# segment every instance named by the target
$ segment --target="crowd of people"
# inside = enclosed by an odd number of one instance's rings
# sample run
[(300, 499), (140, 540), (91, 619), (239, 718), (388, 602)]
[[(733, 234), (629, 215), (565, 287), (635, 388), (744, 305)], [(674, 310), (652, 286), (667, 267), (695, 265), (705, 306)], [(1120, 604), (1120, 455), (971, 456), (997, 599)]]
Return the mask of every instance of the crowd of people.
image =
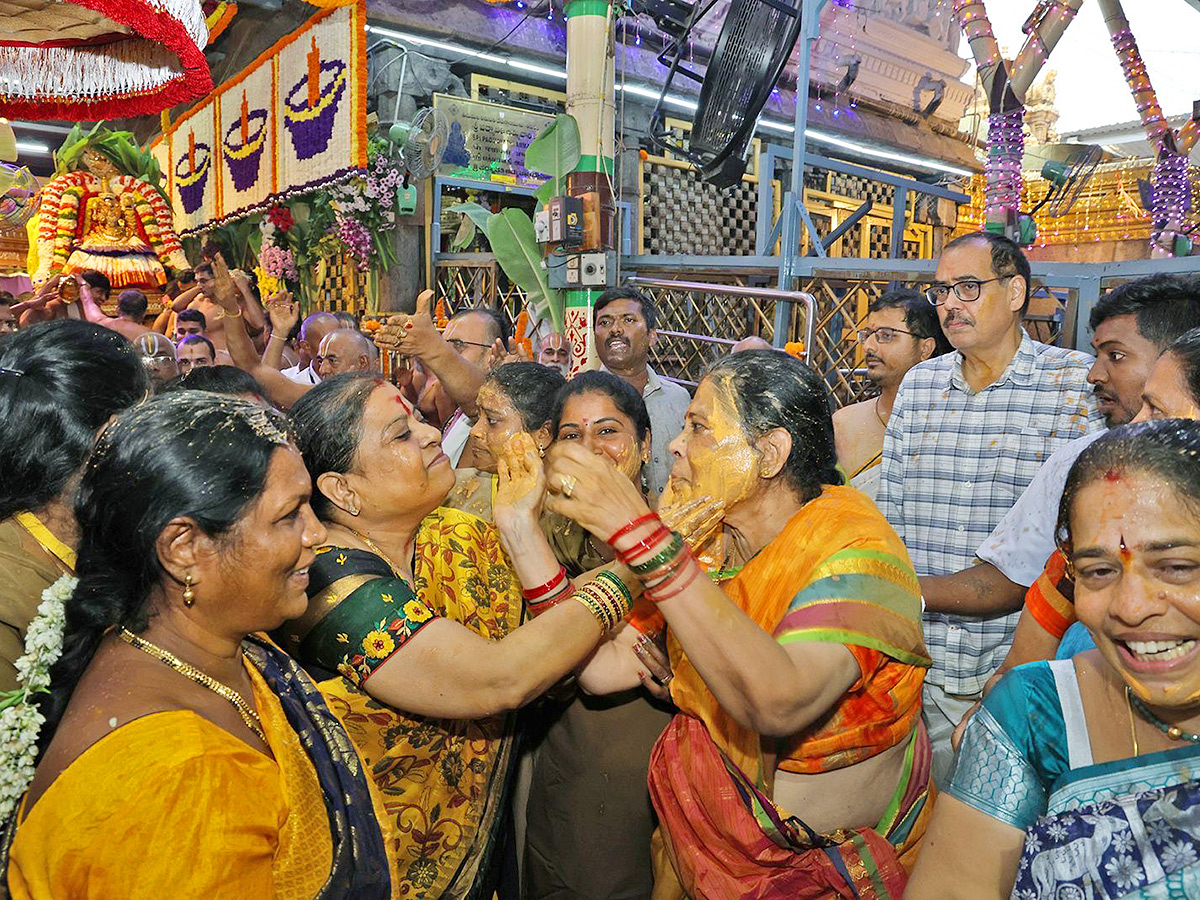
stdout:
[(691, 391), (649, 366), (659, 310), (637, 289), (614, 287), (596, 299), (592, 322), (600, 369), (571, 375), (571, 344), (562, 333), (544, 333), (519, 352), (507, 318), (491, 309), (463, 309), (438, 329), (429, 292), (368, 336), (342, 314), (300, 312), (287, 293), (261, 300), (252, 280), (217, 257), (172, 281), (152, 322), (145, 293), (126, 289), (107, 315), (109, 285), (92, 272), (0, 309), (0, 690), (0, 802), (7, 890), (14, 899), (188, 896), (415, 898), (1037, 898), (1194, 896), (1200, 872), (1200, 423), (1200, 279), (1163, 274), (1120, 283), (1090, 310), (1093, 355), (1035, 341), (1022, 325), (1034, 284), (1026, 256), (1008, 239), (980, 232), (947, 243), (928, 287), (887, 291), (872, 302), (856, 335), (873, 397), (838, 410), (823, 374), (752, 335), (709, 366)]

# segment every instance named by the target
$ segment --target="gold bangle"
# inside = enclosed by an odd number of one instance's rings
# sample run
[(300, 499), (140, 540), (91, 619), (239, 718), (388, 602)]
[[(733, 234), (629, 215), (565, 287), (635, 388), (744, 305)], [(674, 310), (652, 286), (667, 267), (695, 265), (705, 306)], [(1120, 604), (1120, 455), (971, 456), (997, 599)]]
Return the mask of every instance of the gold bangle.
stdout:
[(574, 599), (578, 600), (597, 620), (602, 638), (607, 633), (608, 629), (606, 626), (606, 614), (597, 603), (594, 598), (587, 592), (586, 585), (582, 588), (578, 589), (574, 595)]
[(611, 587), (605, 585), (598, 579), (593, 579), (580, 589), (601, 613), (601, 617), (605, 632), (615, 628), (623, 618), (620, 608), (620, 601)]

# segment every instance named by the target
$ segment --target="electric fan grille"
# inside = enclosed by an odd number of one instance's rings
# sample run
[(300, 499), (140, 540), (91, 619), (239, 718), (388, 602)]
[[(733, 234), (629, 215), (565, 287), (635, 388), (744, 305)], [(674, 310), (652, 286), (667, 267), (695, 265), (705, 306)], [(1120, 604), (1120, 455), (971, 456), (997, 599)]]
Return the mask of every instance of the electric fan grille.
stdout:
[(409, 132), (402, 151), (406, 167), (414, 178), (421, 179), (431, 176), (440, 165), (449, 136), (449, 123), (444, 113), (431, 107), (419, 110), (410, 125)]

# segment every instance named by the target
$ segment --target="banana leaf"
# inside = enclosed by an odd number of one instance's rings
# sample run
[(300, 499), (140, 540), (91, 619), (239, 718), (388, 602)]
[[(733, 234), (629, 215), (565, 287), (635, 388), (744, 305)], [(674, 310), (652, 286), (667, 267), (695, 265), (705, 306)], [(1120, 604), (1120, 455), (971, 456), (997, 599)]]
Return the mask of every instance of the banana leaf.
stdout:
[(490, 210), (480, 204), (472, 202), (465, 202), (452, 205), (447, 208), (447, 212), (461, 213), (463, 218), (457, 233), (451, 243), (450, 247), (453, 252), (458, 252), (468, 246), (474, 239), (477, 228), (486, 234), (488, 222), (494, 214)]
[(492, 216), (487, 222), (486, 234), (493, 253), (505, 274), (525, 291), (530, 306), (539, 319), (549, 318), (557, 332), (563, 330), (564, 314), (564, 302), (560, 292), (549, 287), (547, 275), (540, 246), (536, 242), (533, 223), (523, 211), (509, 207)]
[(581, 156), (581, 140), (577, 122), (573, 116), (562, 113), (531, 141), (525, 153), (525, 164), (527, 168), (551, 176), (546, 185), (553, 185), (547, 193), (545, 184), (538, 192), (538, 199), (543, 203), (551, 197), (566, 193), (566, 176), (578, 166)]

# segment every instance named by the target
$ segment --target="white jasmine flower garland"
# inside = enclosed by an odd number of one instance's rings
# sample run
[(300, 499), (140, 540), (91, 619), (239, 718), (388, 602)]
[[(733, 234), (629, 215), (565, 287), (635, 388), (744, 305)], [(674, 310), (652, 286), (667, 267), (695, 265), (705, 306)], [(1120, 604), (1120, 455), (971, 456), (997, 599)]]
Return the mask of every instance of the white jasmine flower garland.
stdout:
[(15, 664), (18, 682), (23, 686), (0, 696), (0, 821), (7, 819), (34, 776), (37, 739), (46, 720), (30, 701), (30, 694), (47, 691), (50, 682), (49, 670), (61, 655), (66, 603), (78, 582), (72, 575), (63, 575), (43, 592), (36, 616), (28, 628), (25, 641), (25, 654)]

